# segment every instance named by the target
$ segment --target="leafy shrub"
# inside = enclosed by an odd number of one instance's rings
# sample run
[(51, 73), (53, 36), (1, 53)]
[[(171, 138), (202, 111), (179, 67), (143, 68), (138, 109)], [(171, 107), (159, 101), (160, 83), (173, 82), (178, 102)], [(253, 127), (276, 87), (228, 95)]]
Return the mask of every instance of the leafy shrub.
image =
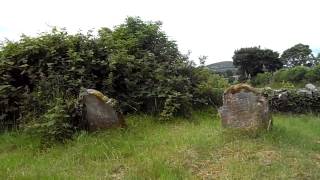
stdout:
[(268, 72), (264, 72), (266, 73), (258, 73), (256, 77), (253, 78), (251, 82), (253, 86), (254, 84), (254, 86), (261, 85), (266, 85), (270, 83), (272, 79), (272, 73)]
[(198, 68), (200, 69), (196, 69), (196, 72), (197, 78), (196, 82), (201, 82), (197, 84), (193, 94), (194, 94), (194, 105), (197, 107), (201, 107), (205, 105), (209, 105), (213, 106), (218, 107), (222, 105), (222, 100), (224, 89), (228, 87), (229, 86), (228, 82), (224, 78), (217, 74), (215, 74), (210, 71), (206, 69)]
[(320, 65), (319, 65), (315, 66), (316, 67), (310, 69), (306, 74), (306, 76), (305, 74), (307, 80), (310, 82), (319, 82), (320, 80)]
[(25, 108), (24, 118), (22, 120), (19, 125), (27, 132), (32, 135), (37, 135), (35, 136), (40, 137), (41, 143), (44, 147), (46, 147), (58, 142), (63, 142), (71, 138), (76, 130), (80, 124), (81, 112), (81, 108), (77, 108), (78, 104), (78, 100), (72, 94), (64, 92), (62, 89), (63, 85), (61, 81), (62, 77), (57, 75), (55, 78), (51, 79), (51, 81), (41, 80), (35, 90), (26, 98), (26, 102), (29, 106)]
[[(168, 39), (165, 33), (161, 31), (161, 22), (144, 22), (138, 18), (129, 17), (124, 24), (119, 25), (113, 31), (107, 28), (101, 28), (95, 37), (91, 31), (86, 34), (81, 33), (70, 35), (64, 30), (54, 29), (50, 32), (40, 34), (36, 37), (22, 36), (18, 42), (7, 41), (0, 49), (0, 96), (1, 126), (9, 127), (16, 127), (20, 124), (28, 123), (28, 117), (35, 116), (36, 120), (45, 119), (64, 119), (64, 108), (60, 109), (47, 102), (55, 102), (57, 98), (66, 97), (76, 97), (81, 87), (98, 89), (109, 97), (119, 100), (121, 110), (126, 113), (139, 111), (163, 115), (163, 119), (169, 119), (172, 115), (188, 114), (193, 104), (199, 102), (203, 104), (219, 104), (220, 100), (214, 88), (223, 88), (227, 83), (218, 76), (206, 72), (201, 68), (196, 68), (188, 61), (188, 57), (180, 53), (175, 42)], [(61, 121), (53, 120), (59, 124)], [(58, 88), (59, 93), (55, 93)], [(210, 98), (206, 97), (207, 93)]]
[(297, 66), (288, 70), (287, 78), (289, 82), (299, 82), (305, 80), (306, 78), (305, 76), (309, 69), (309, 68), (302, 66)]
[(297, 87), (303, 87), (304, 85), (305, 84), (309, 82), (316, 83), (320, 81), (320, 65), (312, 67), (297, 66), (292, 68), (284, 69), (279, 70), (272, 75), (269, 73), (258, 74), (255, 78), (251, 81), (253, 85), (259, 86), (260, 85), (268, 85), (268, 84), (273, 87), (286, 88), (285, 85), (289, 83)]
[(42, 145), (49, 146), (55, 143), (59, 142), (63, 142), (71, 138), (74, 132), (74, 128), (72, 122), (71, 113), (74, 105), (72, 101), (68, 102), (58, 97), (55, 102), (51, 106), (43, 115), (33, 121), (29, 122), (29, 125), (24, 129), (28, 132), (35, 135), (40, 136)]
[(275, 72), (273, 76), (273, 81), (275, 82), (279, 82), (288, 81), (288, 70), (286, 69), (280, 69), (280, 70)]
[(23, 103), (25, 100), (26, 93), (24, 88), (23, 87), (19, 87), (17, 88), (10, 85), (0, 85), (0, 131), (3, 130), (8, 130), (17, 129), (22, 117), (21, 115), (21, 111), (19, 110), (23, 109)]
[(75, 115), (75, 107), (76, 101), (70, 99), (66, 100), (61, 98), (56, 98), (50, 105), (50, 106), (45, 113), (39, 116), (31, 116), (32, 119), (26, 124), (24, 125), (24, 129), (27, 133), (35, 136), (40, 138), (40, 140), (42, 147), (48, 147), (56, 143), (62, 143), (72, 138), (77, 126), (73, 126), (79, 117)]
[[(1, 92), (2, 99), (6, 106), (5, 110), (1, 110), (4, 114), (3, 122), (14, 122), (21, 121), (22, 117), (26, 115), (34, 109), (46, 111), (46, 105), (37, 100), (31, 101), (38, 92), (40, 82), (46, 82), (51, 85), (45, 95), (47, 99), (55, 95), (51, 92), (58, 88), (64, 93), (77, 94), (79, 87), (83, 86), (92, 88), (97, 86), (95, 82), (98, 78), (95, 74), (95, 69), (92, 65), (92, 61), (97, 61), (90, 58), (91, 54), (88, 49), (94, 42), (92, 38), (79, 34), (72, 36), (63, 31), (59, 31), (56, 29), (49, 33), (44, 33), (35, 38), (31, 38), (24, 36), (17, 42), (8, 42), (1, 48), (0, 67), (0, 76), (2, 81), (0, 85), (10, 87)], [(61, 81), (56, 87), (54, 83), (57, 76), (60, 76), (59, 81)], [(14, 126), (18, 126), (17, 122)], [(38, 108), (34, 106), (39, 105)]]
[(292, 68), (287, 69), (283, 69), (279, 71), (277, 71), (274, 75), (274, 80), (275, 82), (279, 82), (288, 81), (294, 83), (301, 82), (307, 80), (306, 75), (310, 69), (310, 68), (305, 67), (301, 66), (297, 66)]
[(282, 81), (281, 84), (281, 88), (286, 89), (294, 89), (295, 87), (293, 83)]

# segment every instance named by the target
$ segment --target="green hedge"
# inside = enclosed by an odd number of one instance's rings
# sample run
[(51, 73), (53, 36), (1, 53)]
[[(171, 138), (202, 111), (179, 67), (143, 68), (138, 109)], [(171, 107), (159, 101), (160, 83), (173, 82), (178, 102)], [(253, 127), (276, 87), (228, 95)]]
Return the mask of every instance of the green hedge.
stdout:
[(320, 81), (320, 65), (316, 65), (318, 66), (311, 67), (297, 66), (292, 68), (284, 69), (279, 70), (272, 74), (268, 72), (264, 73), (257, 74), (257, 76), (252, 79), (251, 83), (255, 86), (275, 86), (282, 83), (287, 82), (295, 84), (293, 85), (305, 84), (310, 82), (315, 83), (319, 83)]
[(52, 108), (48, 102), (55, 102), (64, 96), (76, 98), (81, 87), (98, 89), (111, 98), (117, 99), (123, 112), (143, 112), (161, 114), (163, 119), (167, 120), (174, 115), (180, 114), (185, 115), (190, 114), (191, 108), (209, 104), (217, 104), (221, 103), (217, 96), (227, 84), (224, 79), (201, 67), (197, 68), (189, 61), (187, 56), (180, 53), (176, 43), (168, 39), (166, 35), (161, 29), (161, 22), (145, 22), (138, 18), (129, 17), (124, 24), (119, 25), (113, 30), (106, 28), (101, 28), (95, 36), (92, 32), (73, 34), (69, 34), (63, 30), (54, 29), (50, 32), (40, 34), (36, 37), (22, 36), (20, 40), (15, 42), (11, 41), (5, 42), (0, 49), (0, 126), (11, 129), (16, 128), (30, 116), (40, 118)]

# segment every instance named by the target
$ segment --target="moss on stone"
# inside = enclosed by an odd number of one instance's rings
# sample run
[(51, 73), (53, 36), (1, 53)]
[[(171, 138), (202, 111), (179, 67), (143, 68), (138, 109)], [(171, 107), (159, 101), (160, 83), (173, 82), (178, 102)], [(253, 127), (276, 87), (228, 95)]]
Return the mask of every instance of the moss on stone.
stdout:
[(225, 94), (233, 93), (232, 94), (238, 93), (242, 91), (248, 92), (252, 92), (256, 94), (259, 94), (259, 92), (254, 88), (249, 85), (244, 83), (240, 83), (240, 84), (233, 85), (226, 89), (224, 93)]

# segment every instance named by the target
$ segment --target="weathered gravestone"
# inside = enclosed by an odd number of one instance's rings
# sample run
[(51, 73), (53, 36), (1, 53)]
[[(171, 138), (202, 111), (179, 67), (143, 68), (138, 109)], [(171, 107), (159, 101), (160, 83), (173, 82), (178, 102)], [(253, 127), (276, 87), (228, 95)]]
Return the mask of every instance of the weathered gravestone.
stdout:
[(126, 126), (125, 122), (121, 113), (117, 112), (116, 111), (113, 106), (115, 105), (115, 100), (109, 98), (105, 96), (100, 92), (96, 90), (92, 89), (84, 89), (80, 96), (82, 105), (82, 111), (83, 109), (82, 116), (82, 122), (79, 123), (83, 124), (81, 125), (90, 131), (93, 131), (105, 129), (116, 127), (124, 127)]
[(249, 130), (266, 129), (270, 129), (272, 124), (271, 114), (269, 113), (268, 100), (255, 90), (255, 89), (248, 85), (244, 84), (239, 84), (230, 87), (224, 92), (223, 99), (223, 106), (219, 110), (220, 115), (222, 120), (222, 125), (223, 127), (243, 129)]

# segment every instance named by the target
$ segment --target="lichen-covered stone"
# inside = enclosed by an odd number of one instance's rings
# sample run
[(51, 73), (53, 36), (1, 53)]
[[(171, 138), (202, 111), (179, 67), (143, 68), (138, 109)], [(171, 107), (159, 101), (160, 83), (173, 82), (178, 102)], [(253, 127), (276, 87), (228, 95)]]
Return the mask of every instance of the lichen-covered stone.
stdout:
[(222, 120), (222, 127), (245, 129), (249, 129), (253, 130), (262, 129), (269, 129), (272, 124), (272, 120), (268, 105), (268, 100), (254, 89), (250, 86), (245, 84), (238, 84), (240, 85), (235, 85), (226, 90), (223, 97), (223, 106), (219, 110), (220, 115)]
[(123, 118), (121, 114), (114, 109), (116, 102), (114, 99), (109, 98), (98, 91), (93, 89), (86, 89), (81, 92), (80, 96), (83, 106), (83, 115), (82, 122), (83, 126), (87, 128), (90, 131), (94, 131), (98, 130), (111, 128), (116, 127), (124, 127), (125, 123)]

